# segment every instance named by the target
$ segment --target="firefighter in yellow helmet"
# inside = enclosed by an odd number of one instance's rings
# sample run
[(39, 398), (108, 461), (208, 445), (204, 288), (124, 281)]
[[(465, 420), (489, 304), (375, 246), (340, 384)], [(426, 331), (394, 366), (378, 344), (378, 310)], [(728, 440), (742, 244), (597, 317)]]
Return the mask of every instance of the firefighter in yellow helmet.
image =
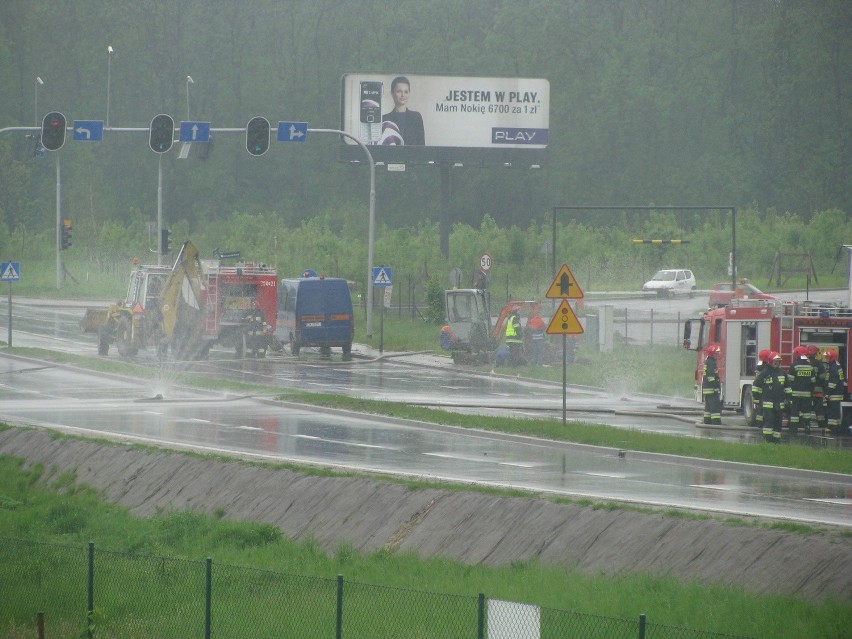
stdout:
[(786, 403), (786, 373), (781, 366), (782, 359), (780, 354), (773, 351), (767, 356), (768, 368), (768, 374), (765, 378), (762, 385), (761, 402), (763, 417), (762, 433), (765, 439), (772, 443), (780, 443), (783, 420), (783, 413)]
[(717, 357), (721, 350), (717, 344), (711, 343), (705, 349), (705, 358), (702, 376), (702, 395), (704, 403), (704, 408), (703, 423), (716, 425), (721, 424), (721, 385), (718, 368)]

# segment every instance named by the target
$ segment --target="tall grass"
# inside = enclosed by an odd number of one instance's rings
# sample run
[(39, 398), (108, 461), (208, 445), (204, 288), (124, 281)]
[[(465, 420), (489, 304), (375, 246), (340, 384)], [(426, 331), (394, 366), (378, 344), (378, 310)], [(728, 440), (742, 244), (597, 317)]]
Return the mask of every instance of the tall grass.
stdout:
[[(27, 570), (31, 580), (38, 565), (49, 571), (53, 601), (72, 602), (53, 629), (82, 629), (85, 585), (85, 545), (92, 540), (98, 549), (163, 558), (163, 569), (176, 576), (169, 579), (167, 610), (200, 610), (201, 581), (194, 578), (195, 588), (181, 588), (182, 560), (200, 561), (209, 556), (219, 565), (243, 566), (290, 574), (332, 579), (342, 573), (346, 580), (416, 591), (474, 596), (481, 591), (487, 596), (587, 614), (630, 619), (646, 614), (651, 622), (754, 637), (828, 639), (842, 637), (852, 617), (850, 600), (815, 603), (788, 597), (755, 595), (738, 589), (641, 574), (606, 577), (532, 562), (518, 562), (504, 566), (466, 565), (446, 559), (421, 560), (414, 554), (383, 550), (370, 554), (357, 553), (345, 542), (327, 556), (312, 539), (297, 543), (282, 537), (277, 529), (264, 524), (229, 521), (223, 511), (211, 516), (187, 512), (161, 513), (146, 520), (133, 517), (123, 508), (103, 503), (94, 492), (74, 485), (68, 477), (54, 478), (41, 467), (25, 469), (19, 461), (0, 457), (0, 535), (26, 540), (39, 540), (79, 549), (78, 561), (56, 561), (44, 565), (45, 553), (33, 559)], [(170, 631), (178, 620), (133, 618), (140, 606), (129, 599), (122, 603), (111, 596), (111, 607), (97, 611), (106, 636), (159, 637), (165, 621)], [(32, 619), (20, 616), (26, 608), (16, 595), (23, 587), (10, 572), (10, 561), (0, 564), (0, 635), (8, 639), (31, 636)], [(117, 555), (98, 562), (112, 567), (101, 576), (100, 588), (120, 589), (116, 571), (121, 564), (140, 571), (151, 563)], [(240, 620), (240, 598), (267, 596), (240, 588), (229, 594), (228, 627), (252, 628), (253, 619)], [(142, 572), (138, 576), (147, 598), (161, 599), (166, 585)], [(312, 597), (301, 598), (299, 606), (328, 606), (332, 599), (321, 602)], [(268, 588), (286, 587), (283, 579), (266, 580)], [(21, 569), (23, 557), (16, 557), (16, 571)], [(406, 618), (397, 621), (405, 628)]]

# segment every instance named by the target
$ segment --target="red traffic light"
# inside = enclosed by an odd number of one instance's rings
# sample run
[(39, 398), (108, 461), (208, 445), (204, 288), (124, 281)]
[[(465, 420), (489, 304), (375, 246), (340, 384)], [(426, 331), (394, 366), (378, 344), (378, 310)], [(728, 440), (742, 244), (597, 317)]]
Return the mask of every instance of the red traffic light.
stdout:
[(41, 129), (41, 142), (45, 149), (52, 151), (57, 151), (65, 144), (66, 126), (67, 122), (65, 116), (59, 112), (51, 112), (44, 116)]

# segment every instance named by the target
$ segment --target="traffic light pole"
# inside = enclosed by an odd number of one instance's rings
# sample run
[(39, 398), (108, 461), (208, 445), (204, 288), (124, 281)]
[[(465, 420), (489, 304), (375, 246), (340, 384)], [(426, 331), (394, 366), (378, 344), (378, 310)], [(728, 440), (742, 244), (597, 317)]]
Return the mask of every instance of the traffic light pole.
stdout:
[(56, 152), (56, 222), (55, 226), (56, 234), (56, 285), (57, 289), (61, 289), (62, 281), (62, 266), (61, 253), (62, 231), (61, 200), (61, 179), (60, 154)]
[(368, 148), (361, 140), (354, 136), (341, 130), (327, 129), (316, 129), (308, 128), (309, 133), (332, 133), (341, 135), (356, 142), (366, 154), (369, 161), (370, 173), (369, 214), (368, 247), (367, 286), (366, 329), (367, 338), (372, 337), (373, 283), (372, 271), (374, 260), (375, 220), (375, 164), (373, 157)]
[(158, 177), (157, 200), (157, 222), (158, 230), (157, 235), (158, 239), (157, 260), (157, 265), (161, 267), (162, 263), (163, 246), (162, 241), (163, 218), (162, 209), (162, 192), (163, 170), (162, 162), (163, 158), (163, 154), (159, 154), (158, 159)]

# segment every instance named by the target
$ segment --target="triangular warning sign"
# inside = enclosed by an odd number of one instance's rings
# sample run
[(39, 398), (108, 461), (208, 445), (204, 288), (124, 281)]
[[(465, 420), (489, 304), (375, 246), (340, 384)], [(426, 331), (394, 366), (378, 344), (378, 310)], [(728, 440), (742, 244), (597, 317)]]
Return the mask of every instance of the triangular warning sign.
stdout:
[(582, 326), (573, 311), (568, 301), (564, 299), (551, 321), (546, 330), (546, 334), (582, 334), (584, 331)]
[(567, 265), (563, 264), (544, 296), (549, 299), (582, 299), (584, 296), (583, 292)]
[(387, 273), (384, 268), (381, 268), (378, 273), (374, 280), (374, 284), (386, 284), (390, 283), (390, 279)]
[(1, 279), (6, 280), (19, 280), (19, 275), (14, 267), (14, 263), (9, 262), (5, 270), (0, 277)]

